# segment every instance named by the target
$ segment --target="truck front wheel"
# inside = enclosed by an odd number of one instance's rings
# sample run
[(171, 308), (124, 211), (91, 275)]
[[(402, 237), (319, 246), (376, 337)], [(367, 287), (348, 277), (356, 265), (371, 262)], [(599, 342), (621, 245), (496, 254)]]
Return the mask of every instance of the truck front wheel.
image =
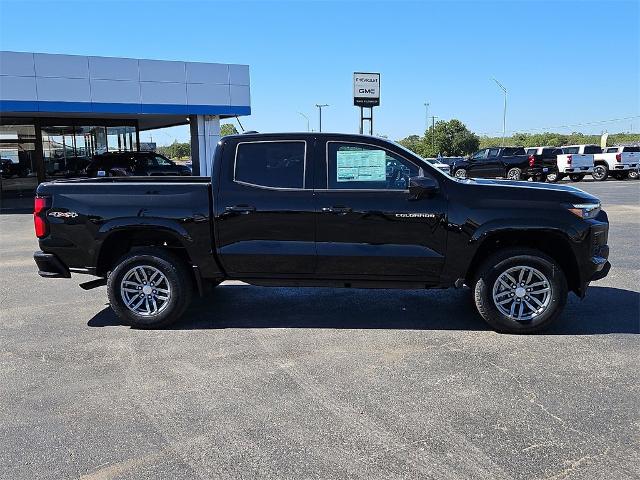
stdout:
[(184, 312), (191, 302), (193, 290), (192, 280), (184, 261), (178, 257), (162, 249), (150, 249), (130, 252), (122, 258), (108, 277), (107, 288), (109, 301), (113, 310), (124, 322), (136, 328), (161, 328), (175, 322)]
[(521, 180), (522, 174), (522, 173), (521, 169), (515, 167), (510, 169), (509, 169), (506, 174), (506, 178), (510, 180), (518, 181)]
[(474, 299), (478, 312), (498, 332), (519, 334), (536, 332), (545, 328), (559, 316), (565, 305), (568, 293), (566, 278), (558, 263), (538, 250), (519, 248), (510, 248), (498, 252), (490, 257), (480, 266), (473, 284)]
[(609, 174), (609, 170), (607, 165), (605, 164), (596, 164), (593, 171), (592, 176), (594, 180), (599, 181), (603, 181), (607, 179)]

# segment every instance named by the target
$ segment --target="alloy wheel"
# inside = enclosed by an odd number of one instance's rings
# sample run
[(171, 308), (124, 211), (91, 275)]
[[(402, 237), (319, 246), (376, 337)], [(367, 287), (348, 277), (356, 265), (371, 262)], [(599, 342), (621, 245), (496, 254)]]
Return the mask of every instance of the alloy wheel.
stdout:
[(494, 304), (500, 313), (513, 320), (520, 322), (531, 321), (545, 312), (551, 303), (552, 293), (551, 283), (543, 273), (533, 267), (525, 266), (514, 266), (499, 275), (494, 284), (492, 294)]
[(592, 175), (594, 179), (598, 180), (602, 180), (606, 178), (607, 174), (607, 171), (605, 167), (601, 165), (596, 165), (594, 168), (593, 173)]
[(146, 316), (151, 316), (156, 315), (163, 311), (168, 305), (171, 298), (171, 287), (165, 275), (157, 268), (147, 265), (139, 265), (132, 268), (125, 273), (120, 284), (120, 292), (123, 300), (126, 307), (137, 315)]

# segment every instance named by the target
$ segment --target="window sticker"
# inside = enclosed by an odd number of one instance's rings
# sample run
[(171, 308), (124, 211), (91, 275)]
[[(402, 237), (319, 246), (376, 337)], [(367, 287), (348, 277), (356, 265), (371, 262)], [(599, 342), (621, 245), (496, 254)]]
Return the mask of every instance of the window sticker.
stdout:
[(337, 151), (337, 182), (367, 182), (369, 181), (382, 182), (386, 181), (386, 154), (384, 150), (348, 150), (346, 151)]

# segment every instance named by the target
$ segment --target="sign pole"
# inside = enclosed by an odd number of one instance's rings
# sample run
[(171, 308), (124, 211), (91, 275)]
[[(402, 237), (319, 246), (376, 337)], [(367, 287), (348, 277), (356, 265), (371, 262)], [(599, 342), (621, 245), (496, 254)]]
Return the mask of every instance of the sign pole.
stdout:
[[(369, 120), (369, 134), (373, 136), (373, 108), (380, 105), (380, 73), (354, 72), (353, 79), (353, 94), (354, 106), (360, 107), (360, 120), (359, 133), (364, 134), (364, 122)], [(364, 108), (369, 108), (369, 115), (365, 118)]]

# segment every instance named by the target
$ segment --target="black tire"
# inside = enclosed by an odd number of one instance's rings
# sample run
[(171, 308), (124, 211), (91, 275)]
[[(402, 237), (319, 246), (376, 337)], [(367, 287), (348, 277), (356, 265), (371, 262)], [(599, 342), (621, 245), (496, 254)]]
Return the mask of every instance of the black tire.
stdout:
[(468, 174), (466, 169), (462, 168), (459, 168), (455, 170), (453, 174), (454, 177), (460, 179), (464, 179), (468, 178)]
[(506, 174), (506, 179), (512, 180), (514, 181), (518, 181), (522, 179), (522, 170), (519, 168), (515, 167), (509, 169)]
[[(147, 249), (131, 252), (120, 259), (108, 278), (107, 289), (110, 305), (120, 319), (131, 327), (149, 329), (166, 327), (179, 319), (191, 302), (193, 294), (193, 284), (192, 277), (184, 261), (177, 256), (165, 250), (158, 248)], [(137, 313), (126, 305), (124, 297), (128, 293), (123, 293), (122, 288), (126, 288), (130, 283), (123, 284), (124, 277), (136, 267), (143, 267), (159, 271), (166, 278), (168, 300), (162, 304), (156, 313)], [(139, 296), (145, 298), (142, 292)], [(153, 298), (154, 306), (157, 300)], [(147, 304), (148, 311), (151, 304)], [(158, 305), (161, 300), (158, 296)]]
[(605, 164), (596, 164), (594, 167), (594, 172), (593, 170), (592, 177), (597, 181), (604, 181), (608, 178), (609, 174), (609, 170), (607, 165)]
[(629, 179), (636, 180), (638, 179), (639, 175), (639, 174), (638, 170), (632, 170), (628, 172), (628, 175)]
[(532, 177), (532, 181), (537, 182), (543, 182), (547, 181), (547, 177), (545, 174), (541, 174), (539, 175), (535, 175)]
[(572, 182), (578, 182), (583, 180), (585, 176), (585, 174), (570, 174), (569, 177)]
[[(509, 248), (500, 251), (489, 257), (479, 268), (472, 284), (473, 296), (477, 310), (487, 323), (493, 327), (497, 332), (519, 334), (534, 333), (542, 330), (549, 326), (561, 313), (566, 303), (568, 292), (566, 278), (562, 270), (555, 261), (540, 251), (526, 248)], [(521, 321), (516, 320), (501, 312), (494, 300), (494, 285), (499, 285), (498, 278), (510, 269), (518, 267), (531, 267), (539, 272), (547, 279), (550, 289), (548, 300), (544, 309), (533, 318)], [(497, 294), (498, 298), (508, 299), (509, 294), (504, 296), (506, 291)], [(528, 296), (523, 298), (529, 300), (530, 304), (535, 304)], [(516, 301), (520, 301), (512, 295)]]

